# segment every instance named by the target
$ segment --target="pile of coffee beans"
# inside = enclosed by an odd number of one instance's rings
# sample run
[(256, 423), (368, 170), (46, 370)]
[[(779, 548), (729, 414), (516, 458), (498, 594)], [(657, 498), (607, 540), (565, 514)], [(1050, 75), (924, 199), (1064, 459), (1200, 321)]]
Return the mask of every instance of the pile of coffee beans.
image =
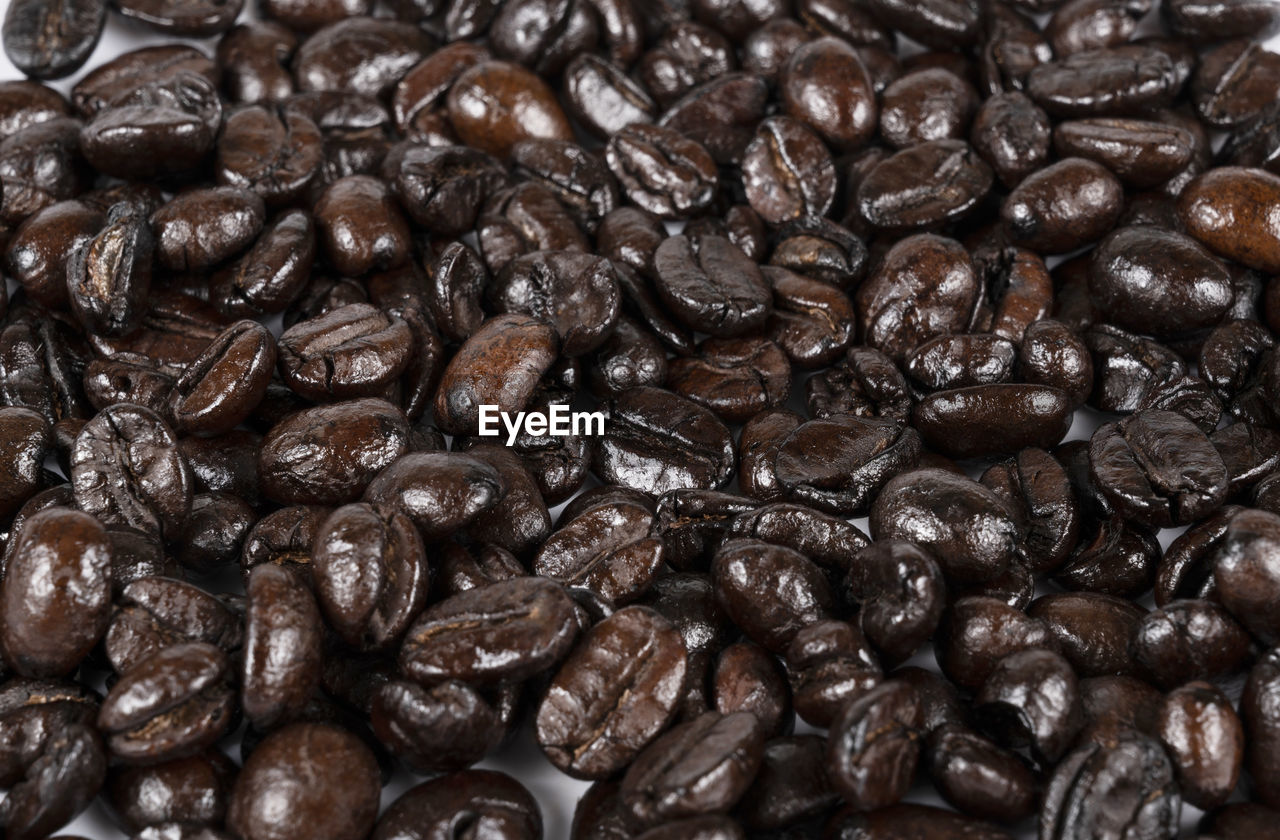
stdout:
[[(1280, 834), (1280, 61), (1259, 44), (1280, 30), (1275, 0), (256, 0), (13, 0), (7, 0), (2, 46), (27, 79), (0, 82), (0, 791), (0, 837), (47, 838), (98, 799), (133, 840), (534, 840), (545, 836), (540, 806), (520, 779), (475, 765), (528, 738), (561, 773), (593, 783), (577, 807), (570, 840), (1267, 840)], [(84, 68), (109, 23), (173, 37)], [(407, 768), (418, 784), (381, 809), (383, 787)], [(1080, 417), (1093, 435), (1065, 440)]]

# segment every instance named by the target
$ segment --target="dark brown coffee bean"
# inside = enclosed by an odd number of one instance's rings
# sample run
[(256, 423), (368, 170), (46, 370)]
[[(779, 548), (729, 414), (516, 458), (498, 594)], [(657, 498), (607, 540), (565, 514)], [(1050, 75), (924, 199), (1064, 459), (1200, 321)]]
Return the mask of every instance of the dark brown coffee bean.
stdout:
[(904, 683), (889, 680), (847, 705), (832, 727), (827, 753), (827, 769), (832, 785), (850, 805), (862, 810), (874, 810), (897, 803), (906, 792), (913, 778), (920, 751), (919, 730), (922, 718), (919, 698), (913, 687)]
[(603, 480), (654, 494), (685, 488), (711, 489), (722, 486), (730, 479), (735, 463), (734, 444), (728, 429), (710, 411), (688, 400), (658, 388), (640, 387), (626, 391), (612, 401), (604, 436), (594, 442), (593, 469)]
[[(268, 735), (249, 756), (233, 787), (226, 821), (234, 834), (247, 840), (272, 840), (279, 837), (278, 808), (287, 808), (292, 817), (292, 830), (303, 831), (317, 840), (358, 840), (369, 835), (377, 817), (380, 786), (378, 768), (373, 754), (360, 738), (339, 727), (321, 723), (296, 723)], [(298, 773), (308, 774), (309, 783), (303, 786), (296, 783)], [(315, 761), (322, 754), (327, 760)]]
[(536, 714), (537, 741), (552, 763), (565, 772), (578, 778), (601, 778), (613, 774), (631, 762), (667, 726), (675, 712), (686, 674), (686, 648), (678, 633), (668, 621), (647, 607), (628, 606), (595, 625), (584, 637), (553, 678)]
[(100, 710), (96, 723), (113, 755), (128, 763), (147, 764), (198, 754), (208, 748), (223, 735), (231, 724), (235, 702), (226, 655), (218, 647), (202, 642), (187, 642), (164, 648), (136, 664), (114, 684)]
[[(112, 548), (105, 529), (92, 517), (63, 507), (52, 507), (26, 519), (7, 562), (6, 574), (0, 591), (5, 619), (0, 637), (6, 663), (23, 676), (59, 676), (73, 671), (106, 630), (111, 596)], [(40, 580), (63, 580), (67, 586), (41, 587)]]
[(482, 150), (500, 159), (506, 159), (512, 149), (519, 141), (530, 138), (573, 139), (571, 128), (550, 87), (541, 79), (519, 65), (501, 61), (486, 61), (465, 70), (453, 83), (447, 97), (449, 119), (459, 138), (466, 144)]
[(1168, 689), (1192, 680), (1220, 678), (1239, 669), (1249, 654), (1250, 639), (1246, 631), (1219, 604), (1204, 600), (1178, 600), (1145, 615), (1131, 640), (1131, 651), (1135, 660), (1154, 683)]
[(6, 11), (3, 27), (3, 42), (5, 53), (19, 70), (34, 79), (59, 79), (72, 74), (85, 63), (100, 39), (106, 16), (106, 4), (100, 0), (75, 0), (50, 4), (29, 1), (12, 3)]
[(858, 212), (874, 227), (881, 230), (899, 232), (918, 230), (957, 220), (972, 213), (990, 191), (993, 181), (993, 171), (966, 141), (959, 139), (943, 139), (925, 142), (906, 148), (877, 164), (858, 185), (856, 197)]
[(506, 840), (537, 840), (543, 836), (541, 816), (537, 801), (520, 783), (506, 774), (487, 770), (468, 770), (435, 778), (412, 788), (395, 801), (381, 817), (371, 837), (377, 840), (443, 839), (462, 830), (478, 837), (491, 837)]
[(1151, 46), (1126, 44), (1118, 46), (1084, 51), (1042, 64), (1031, 70), (1026, 79), (1026, 91), (1035, 102), (1056, 117), (1126, 116), (1167, 106), (1176, 94), (1179, 82), (1175, 66), (1167, 53)]
[(696, 719), (675, 727), (657, 739), (638, 755), (622, 780), (620, 791), (621, 804), (640, 826), (729, 811), (746, 791), (760, 764), (764, 745), (765, 731), (755, 716), (744, 711), (724, 716), (717, 712), (708, 712)]
[(718, 596), (729, 615), (752, 640), (777, 653), (781, 653), (804, 626), (832, 616), (833, 596), (827, 579), (813, 562), (795, 550), (754, 540), (733, 540), (725, 543), (717, 552), (711, 565)]
[(1080, 835), (1110, 836), (1137, 835), (1166, 836), (1177, 833), (1181, 802), (1174, 776), (1174, 769), (1157, 740), (1134, 732), (1127, 732), (1104, 744), (1089, 743), (1074, 750), (1060, 762), (1047, 783), (1040, 818), (1040, 833), (1045, 840), (1057, 840)]
[(1210, 809), (1223, 804), (1237, 784), (1242, 767), (1245, 748), (1243, 726), (1230, 702), (1220, 690), (1208, 683), (1194, 682), (1175, 689), (1168, 694), (1160, 711), (1158, 723), (1160, 738), (1172, 760), (1183, 797), (1189, 803), (1199, 808)]

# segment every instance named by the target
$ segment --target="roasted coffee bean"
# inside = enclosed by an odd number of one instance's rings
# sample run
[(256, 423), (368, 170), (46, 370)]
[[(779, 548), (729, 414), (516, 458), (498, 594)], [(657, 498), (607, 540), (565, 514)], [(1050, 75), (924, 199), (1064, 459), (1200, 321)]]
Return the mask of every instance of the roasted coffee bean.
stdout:
[(1223, 804), (1237, 784), (1242, 767), (1245, 748), (1243, 727), (1230, 702), (1220, 690), (1208, 683), (1193, 682), (1175, 689), (1168, 694), (1160, 711), (1158, 724), (1160, 739), (1172, 759), (1183, 799), (1196, 807), (1211, 809)]
[(1065, 253), (1097, 240), (1111, 230), (1123, 208), (1123, 190), (1117, 178), (1100, 165), (1084, 158), (1067, 158), (1027, 176), (1007, 197), (1001, 210), (1001, 219), (1014, 242), (1043, 254)]
[(571, 128), (550, 87), (541, 79), (519, 65), (501, 61), (486, 61), (465, 70), (450, 87), (447, 99), (450, 123), (460, 139), (466, 144), (487, 152), (504, 160), (519, 141), (530, 138), (573, 139)]
[(769, 224), (780, 224), (789, 220), (806, 216), (824, 216), (835, 198), (837, 183), (835, 169), (828, 152), (820, 139), (802, 123), (792, 118), (779, 116), (761, 122), (743, 158), (743, 185), (752, 208)]
[(102, 786), (107, 770), (107, 759), (101, 739), (91, 726), (76, 723), (67, 726), (43, 741), (38, 756), (28, 764), (22, 777), (15, 780), (0, 811), (0, 820), (5, 826), (7, 836), (29, 840), (46, 837), (84, 810)]
[(1052, 129), (1047, 115), (1021, 91), (1009, 91), (994, 95), (987, 99), (977, 111), (973, 121), (969, 139), (976, 152), (988, 163), (1005, 186), (1012, 188), (1046, 163), (1049, 154)]
[(1280, 641), (1280, 628), (1270, 610), (1278, 580), (1273, 565), (1274, 541), (1280, 521), (1274, 514), (1263, 511), (1241, 510), (1228, 521), (1212, 567), (1213, 591), (1230, 612), (1262, 643), (1272, 645)]
[(397, 459), (377, 473), (365, 490), (364, 499), (376, 505), (388, 505), (400, 510), (410, 517), (428, 542), (439, 540), (469, 524), (499, 501), (506, 491), (506, 486), (498, 470), (481, 460), (461, 453), (429, 452), (411, 452)]
[(979, 727), (1005, 746), (1012, 748), (1028, 747), (1037, 760), (1049, 764), (1056, 762), (1071, 745), (1081, 722), (1077, 676), (1072, 667), (1062, 655), (1050, 650), (1031, 649), (1010, 653), (996, 664), (975, 697), (974, 715)]
[[(268, 840), (281, 836), (276, 809), (284, 806), (292, 815), (292, 831), (304, 831), (318, 840), (355, 840), (368, 836), (376, 821), (380, 788), (378, 769), (373, 753), (356, 735), (332, 725), (320, 723), (296, 723), (269, 734), (248, 758), (232, 789), (227, 818), (228, 828), (246, 840)], [(308, 773), (308, 785), (296, 784), (296, 773)], [(317, 761), (315, 756), (327, 756), (327, 760)]]
[(152, 215), (151, 223), (156, 245), (156, 255), (161, 265), (175, 271), (197, 270), (211, 267), (236, 255), (253, 242), (263, 227), (265, 215), (262, 199), (252, 192), (234, 187), (218, 187), (185, 192), (171, 200)]
[(1090, 472), (1115, 510), (1139, 522), (1154, 527), (1188, 523), (1212, 512), (1225, 500), (1228, 476), (1221, 457), (1202, 432), (1183, 416), (1169, 411), (1149, 409), (1117, 423), (1107, 424), (1095, 432), (1090, 444)]
[(830, 727), (848, 703), (861, 697), (883, 681), (883, 672), (864, 634), (850, 623), (832, 620), (819, 620), (809, 624), (795, 634), (784, 655), (795, 708), (802, 719), (814, 726)]
[(0, 182), (3, 186), (0, 202), (0, 221), (9, 226), (15, 226), (33, 214), (54, 203), (73, 198), (86, 187), (84, 165), (79, 149), (80, 122), (70, 118), (57, 118), (33, 124), (0, 140)]
[(1060, 117), (1122, 116), (1167, 106), (1176, 94), (1179, 82), (1175, 66), (1167, 53), (1148, 45), (1126, 44), (1113, 47), (1083, 51), (1038, 66), (1031, 70), (1026, 79), (1026, 90), (1033, 100), (1051, 114)]
[(818, 566), (796, 550), (751, 539), (727, 541), (716, 553), (712, 563), (712, 572), (718, 596), (728, 614), (753, 640), (776, 653), (781, 653), (803, 627), (815, 621), (831, 617), (834, 601), (830, 585)]
[(483, 683), (520, 680), (562, 660), (573, 644), (577, 631), (571, 600), (557, 583), (541, 578), (518, 578), (463, 592), (434, 605), (420, 615), (406, 635), (400, 653), (400, 665), (410, 677), (424, 683), (452, 679)]
[(877, 164), (857, 186), (856, 200), (858, 212), (876, 229), (895, 232), (913, 231), (955, 221), (972, 213), (989, 192), (993, 182), (993, 171), (966, 141), (960, 139), (940, 139), (920, 143), (906, 148)]
[(993, 580), (1003, 574), (1022, 554), (1021, 543), (1024, 526), (1015, 519), (1012, 508), (993, 492), (963, 476), (932, 467), (899, 473), (888, 481), (871, 507), (870, 525), (874, 539), (901, 539), (913, 542), (932, 553), (948, 576), (958, 581), (977, 583)]
[(1223, 167), (1202, 175), (1189, 184), (1179, 198), (1179, 215), (1189, 234), (1220, 255), (1268, 273), (1280, 269), (1280, 231), (1276, 230), (1273, 222), (1257, 212), (1257, 202), (1269, 202), (1268, 196), (1280, 188), (1280, 179), (1264, 170), (1233, 167)]
[(1131, 732), (1122, 734), (1107, 744), (1087, 744), (1073, 751), (1063, 759), (1048, 781), (1040, 818), (1041, 836), (1052, 840), (1085, 834), (1119, 837), (1127, 833), (1165, 836), (1176, 834), (1182, 804), (1174, 777), (1174, 769), (1158, 741), (1140, 734)]
[(674, 359), (670, 364), (667, 384), (674, 392), (706, 407), (728, 422), (743, 422), (763, 410), (777, 406), (786, 400), (790, 391), (790, 363), (780, 347), (768, 340), (722, 338), (709, 340), (699, 345), (699, 356)]
[(80, 201), (59, 201), (33, 214), (17, 228), (7, 245), (5, 260), (7, 270), (32, 300), (44, 306), (64, 308), (68, 301), (67, 264), (80, 248), (97, 237), (105, 221), (102, 213), (88, 203)]
[(790, 496), (832, 513), (852, 514), (866, 511), (875, 495), (890, 477), (914, 466), (921, 452), (921, 442), (915, 431), (888, 420), (870, 419), (847, 415), (836, 415), (826, 419), (814, 420), (799, 426), (786, 437), (778, 448), (774, 466), (777, 481)]
[(642, 504), (621, 501), (605, 502), (589, 507), (571, 519), (562, 518), (559, 527), (543, 543), (534, 560), (533, 571), (572, 586), (583, 586), (616, 605), (638, 598), (652, 584), (662, 565), (665, 551), (663, 541), (653, 533), (654, 517), (652, 509)]
[(84, 64), (98, 44), (106, 18), (107, 4), (98, 0), (70, 0), (52, 4), (36, 2), (14, 2), (7, 8), (3, 25), (3, 45), (6, 54), (16, 67), (32, 79), (59, 79), (72, 74)]
[(1158, 685), (1169, 688), (1194, 680), (1218, 678), (1236, 671), (1249, 655), (1250, 639), (1247, 632), (1219, 604), (1205, 600), (1178, 600), (1145, 615), (1136, 630), (1131, 641), (1131, 654), (1145, 676)]
[(210, 747), (231, 725), (235, 699), (230, 683), (229, 662), (222, 650), (205, 642), (186, 642), (164, 648), (137, 663), (115, 683), (100, 709), (97, 724), (111, 752), (124, 762), (142, 764), (159, 762), (196, 754)]
[(123, 17), (134, 20), (154, 30), (184, 36), (200, 38), (221, 34), (231, 27), (242, 8), (240, 0), (160, 0), (113, 0), (112, 5)]
[(125, 830), (136, 833), (146, 827), (166, 823), (221, 824), (225, 816), (228, 794), (238, 768), (223, 753), (213, 750), (197, 756), (179, 759), (153, 766), (127, 768), (110, 779), (104, 794), (111, 809)]
[(288, 98), (294, 91), (293, 79), (286, 68), (287, 62), (297, 48), (298, 38), (289, 28), (272, 21), (238, 24), (226, 32), (218, 42), (217, 59), (223, 70), (223, 85), (232, 101), (247, 103), (262, 102), (280, 102)]
[(620, 290), (611, 264), (604, 258), (566, 251), (541, 251), (511, 260), (494, 279), (488, 288), (489, 301), (497, 312), (524, 312), (556, 326), (562, 353), (577, 356), (595, 350), (605, 339), (616, 323), (620, 305)]
[(470, 337), (449, 363), (441, 378), (435, 401), (435, 417), (444, 432), (455, 434), (476, 434), (479, 430), (480, 405), (497, 405), (500, 411), (512, 413), (524, 410), (533, 397), (542, 376), (553, 364), (558, 354), (559, 342), (555, 329), (531, 317), (517, 314), (503, 314), (486, 320)]
[(747, 790), (761, 762), (765, 737), (763, 728), (755, 716), (745, 711), (722, 716), (719, 712), (708, 712), (696, 719), (675, 727), (656, 740), (640, 753), (625, 775), (619, 792), (622, 805), (638, 825), (650, 825), (703, 815), (728, 811)]
[(535, 717), (538, 743), (554, 765), (578, 778), (605, 778), (628, 764), (667, 726), (675, 712), (686, 674), (686, 648), (678, 633), (667, 620), (646, 607), (629, 606), (596, 624), (584, 637), (553, 678)]
[(1057, 444), (1066, 434), (1071, 424), (1071, 403), (1065, 393), (1054, 387), (1025, 384), (991, 384), (938, 392), (926, 396), (914, 407), (913, 420), (925, 443), (945, 455), (961, 458), (1007, 454), (1028, 447), (1046, 448)]
[(710, 489), (722, 486), (728, 481), (735, 464), (734, 444), (728, 429), (708, 410), (680, 396), (657, 388), (641, 387), (628, 390), (612, 401), (604, 436), (594, 440), (593, 470), (606, 482), (623, 485), (652, 494), (661, 494), (673, 489), (690, 488)]
[(849, 598), (860, 605), (858, 620), (863, 632), (889, 665), (906, 660), (935, 632), (946, 603), (946, 586), (938, 563), (927, 553), (911, 543), (893, 540), (884, 540), (865, 547), (854, 557), (846, 583)]
[(245, 646), (241, 670), (241, 705), (251, 724), (260, 730), (266, 730), (299, 715), (319, 681), (322, 650), (322, 626), (316, 602), (303, 577), (286, 567), (267, 563), (252, 567), (246, 585)]
[(445, 838), (460, 831), (482, 836), (515, 840), (535, 840), (543, 836), (541, 814), (536, 800), (520, 783), (506, 774), (487, 770), (468, 770), (435, 778), (410, 789), (394, 802), (380, 818), (371, 836), (377, 840), (409, 840), (413, 838)]
[(196, 586), (177, 579), (162, 577), (142, 577), (124, 586), (117, 599), (118, 608), (103, 638), (104, 652), (118, 673), (127, 673), (134, 665), (166, 647), (189, 641), (207, 642), (231, 654), (243, 644), (243, 630), (239, 615), (219, 599)]
[(717, 659), (711, 674), (710, 699), (715, 710), (725, 716), (745, 712), (755, 715), (764, 734), (779, 734), (790, 730), (792, 721), (790, 702), (790, 691), (786, 676), (776, 658), (761, 646), (748, 642), (738, 642), (723, 649)]
[(912, 781), (920, 752), (919, 733), (922, 717), (920, 699), (911, 685), (891, 680), (880, 685), (846, 706), (832, 726), (827, 752), (827, 770), (832, 786), (853, 807), (869, 811), (895, 804), (904, 796)]
[[(92, 516), (61, 507), (52, 507), (26, 519), (6, 563), (6, 573), (0, 593), (4, 614), (7, 618), (0, 633), (0, 643), (6, 663), (21, 675), (34, 677), (57, 676), (72, 672), (104, 633), (110, 618), (112, 545), (104, 528)], [(40, 587), (40, 580), (65, 580), (66, 586)]]
[(289, 417), (272, 428), (262, 441), (257, 464), (263, 493), (269, 498), (285, 504), (337, 504), (356, 500), (381, 470), (409, 451), (409, 425), (401, 411), (385, 401), (373, 399), (359, 399), (306, 409)]
[(701, 144), (684, 137), (673, 129), (637, 122), (612, 135), (606, 148), (606, 160), (626, 196), (642, 209), (667, 219), (687, 219), (706, 208), (714, 198), (719, 184), (715, 161)]
[(977, 92), (963, 79), (942, 68), (928, 68), (909, 73), (892, 82), (883, 92), (879, 126), (881, 136), (894, 148), (903, 148), (927, 141), (966, 137), (969, 122), (977, 108)]
[(972, 817), (1013, 824), (1035, 813), (1039, 784), (1035, 773), (1021, 757), (977, 733), (956, 724), (949, 724), (932, 731), (924, 749), (924, 757), (931, 777), (945, 800)]
[(935, 653), (944, 673), (959, 686), (972, 689), (980, 687), (1000, 660), (1008, 654), (1023, 650), (1056, 647), (1056, 641), (1047, 623), (1023, 612), (995, 598), (982, 596), (965, 596), (954, 602), (940, 624)]
[(1043, 319), (1028, 326), (1019, 349), (1018, 369), (1022, 378), (1027, 382), (1055, 387), (1067, 393), (1073, 407), (1079, 407), (1093, 391), (1094, 370), (1087, 346), (1080, 336), (1058, 320)]
[(1081, 677), (1130, 674), (1137, 671), (1128, 645), (1145, 615), (1145, 609), (1119, 598), (1099, 593), (1082, 592), (1045, 595), (1034, 601), (1028, 610), (1028, 615), (1044, 622), (1056, 640), (1063, 655)]
[(1256, 790), (1256, 798), (1269, 807), (1280, 805), (1280, 788), (1277, 784), (1276, 748), (1280, 718), (1277, 714), (1275, 701), (1280, 687), (1280, 655), (1274, 648), (1260, 658), (1250, 671), (1240, 702), (1240, 712), (1248, 740), (1246, 766), (1252, 776)]
[(77, 437), (71, 453), (71, 477), (77, 506), (109, 526), (119, 526), (174, 540), (182, 534), (191, 507), (192, 477), (173, 432), (158, 416), (144, 408), (127, 404), (118, 404), (105, 409), (86, 424)]

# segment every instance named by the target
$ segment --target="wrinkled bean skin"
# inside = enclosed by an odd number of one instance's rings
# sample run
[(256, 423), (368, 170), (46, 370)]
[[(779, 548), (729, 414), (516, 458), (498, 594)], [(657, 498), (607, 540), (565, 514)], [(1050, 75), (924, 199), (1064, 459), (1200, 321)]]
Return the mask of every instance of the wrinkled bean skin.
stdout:
[(920, 698), (909, 684), (889, 680), (848, 705), (833, 724), (827, 752), (827, 769), (833, 787), (855, 808), (873, 811), (896, 803), (905, 793), (913, 777), (919, 755)]
[(1133, 415), (1117, 424), (1107, 424), (1096, 431), (1090, 443), (1090, 473), (1109, 501), (1122, 513), (1150, 526), (1166, 526), (1190, 522), (1212, 512), (1224, 502), (1227, 489), (1226, 465), (1201, 431), (1180, 414), (1153, 409)]
[[(830, 617), (834, 602), (829, 583), (815, 564), (797, 551), (752, 540), (728, 541), (716, 554), (711, 567), (718, 597), (729, 615), (754, 641), (775, 652), (781, 653), (801, 628), (810, 623)], [(784, 600), (780, 592), (788, 593)]]
[(303, 504), (334, 505), (357, 500), (379, 473), (409, 451), (409, 424), (400, 410), (385, 401), (376, 399), (357, 399), (302, 410), (272, 428), (262, 440), (257, 463), (261, 489), (266, 497), (283, 504)]
[(1174, 769), (1157, 741), (1136, 733), (1128, 733), (1105, 745), (1091, 744), (1083, 746), (1066, 756), (1048, 782), (1040, 823), (1041, 837), (1056, 839), (1077, 836), (1120, 836), (1131, 833), (1135, 836), (1169, 836), (1176, 833), (1181, 804), (1174, 778)]
[(203, 642), (186, 642), (164, 648), (137, 663), (113, 685), (99, 711), (97, 723), (111, 753), (126, 763), (149, 764), (197, 754), (211, 746), (230, 727), (234, 703), (227, 656), (217, 647)]
[(656, 495), (672, 490), (690, 488), (711, 489), (722, 486), (732, 473), (735, 462), (734, 442), (727, 428), (709, 410), (675, 394), (653, 387), (637, 387), (624, 392), (612, 401), (604, 436), (594, 442), (593, 469), (602, 480)]
[[(554, 765), (577, 778), (605, 778), (632, 761), (637, 754), (660, 733), (673, 716), (686, 673), (686, 648), (677, 631), (663, 618), (647, 607), (629, 606), (595, 625), (556, 673), (539, 708), (535, 720), (538, 743)], [(579, 690), (592, 685), (591, 694)]]
[(77, 436), (71, 452), (71, 478), (77, 505), (103, 522), (174, 539), (181, 534), (191, 507), (192, 480), (189, 468), (177, 447), (176, 436), (160, 418), (146, 408), (118, 403), (104, 410), (86, 424)]
[(936, 336), (963, 331), (978, 300), (978, 280), (969, 256), (957, 242), (930, 233), (902, 239), (886, 254), (880, 268), (858, 288), (855, 298), (864, 342), (901, 362), (913, 350)]
[(913, 542), (932, 553), (948, 576), (957, 580), (976, 583), (992, 580), (1002, 574), (1019, 554), (1020, 527), (1008, 506), (990, 490), (960, 475), (933, 468), (925, 468), (902, 473), (889, 480), (872, 506), (870, 522), (874, 539), (901, 539)]
[(425, 684), (446, 679), (483, 683), (520, 680), (560, 661), (569, 651), (578, 633), (572, 603), (559, 584), (543, 578), (518, 578), (458, 594), (431, 606), (418, 617), (406, 635), (400, 651), (400, 663), (406, 674)]

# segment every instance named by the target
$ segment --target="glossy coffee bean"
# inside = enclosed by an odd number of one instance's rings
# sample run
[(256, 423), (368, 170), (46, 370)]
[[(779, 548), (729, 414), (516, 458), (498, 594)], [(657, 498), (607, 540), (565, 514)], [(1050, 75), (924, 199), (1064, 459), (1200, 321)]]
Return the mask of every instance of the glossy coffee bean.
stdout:
[[(538, 709), (535, 723), (538, 743), (554, 765), (573, 776), (583, 778), (604, 778), (630, 763), (672, 720), (686, 673), (686, 648), (678, 633), (666, 619), (647, 607), (629, 606), (596, 624), (585, 636), (555, 674)], [(594, 688), (589, 694), (583, 691), (588, 685)]]
[[(318, 723), (296, 723), (268, 735), (250, 755), (232, 790), (226, 822), (236, 835), (251, 840), (274, 840), (305, 831), (308, 836), (330, 840), (353, 840), (369, 835), (377, 816), (380, 785), (375, 757), (358, 737), (336, 726)], [(290, 828), (280, 827), (273, 809), (286, 806), (294, 816)], [(311, 773), (308, 785), (295, 784), (295, 772)], [(325, 754), (330, 760), (316, 763), (313, 757)]]
[(95, 0), (77, 0), (51, 5), (35, 2), (19, 2), (11, 4), (6, 11), (3, 27), (3, 44), (6, 55), (21, 72), (34, 79), (58, 79), (72, 74), (84, 64), (98, 43), (106, 18), (106, 3)]
[(863, 810), (873, 810), (895, 804), (904, 795), (912, 780), (920, 752), (919, 731), (921, 720), (920, 700), (913, 687), (906, 683), (888, 681), (873, 689), (861, 698), (848, 704), (832, 726), (827, 753), (827, 769), (832, 785), (850, 805)]
[[(37, 677), (64, 675), (75, 668), (106, 630), (110, 616), (112, 547), (104, 527), (91, 516), (64, 507), (54, 507), (31, 516), (24, 523), (7, 565), (6, 575), (0, 591), (6, 621), (0, 634), (0, 644), (6, 663), (21, 675)], [(35, 589), (39, 580), (67, 580), (67, 587)]]

